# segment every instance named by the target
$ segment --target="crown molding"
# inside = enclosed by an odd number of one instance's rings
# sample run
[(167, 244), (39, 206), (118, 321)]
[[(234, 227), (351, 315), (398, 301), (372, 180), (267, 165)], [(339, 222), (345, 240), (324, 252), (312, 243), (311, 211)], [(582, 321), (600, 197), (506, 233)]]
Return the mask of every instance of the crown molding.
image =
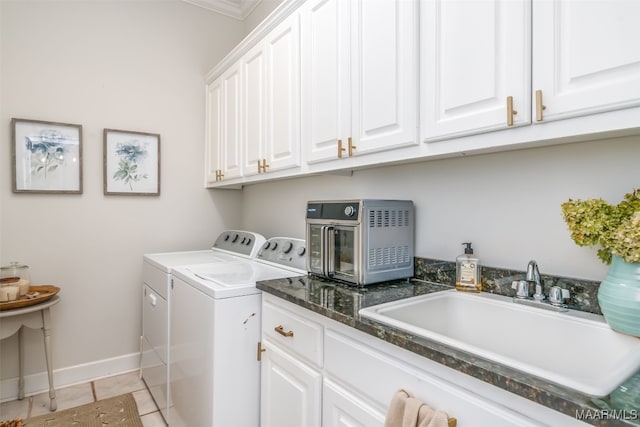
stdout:
[(261, 0), (183, 0), (183, 1), (205, 9), (213, 11), (240, 20), (244, 20), (254, 9)]

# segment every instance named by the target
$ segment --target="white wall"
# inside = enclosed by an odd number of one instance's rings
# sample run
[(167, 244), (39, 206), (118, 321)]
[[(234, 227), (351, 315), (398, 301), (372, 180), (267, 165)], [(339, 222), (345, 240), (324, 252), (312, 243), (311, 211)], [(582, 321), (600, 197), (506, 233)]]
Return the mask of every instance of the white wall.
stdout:
[(367, 198), (412, 199), (416, 207), (416, 256), (453, 260), (463, 249), (462, 242), (472, 241), (477, 254), (485, 265), (524, 270), (529, 259), (536, 259), (544, 273), (596, 280), (603, 278), (607, 268), (599, 260), (592, 248), (580, 248), (571, 241), (560, 211), (560, 204), (569, 198), (601, 197), (613, 203), (619, 202), (625, 194), (640, 186), (640, 141), (637, 136), (616, 139), (442, 160), (357, 171), (351, 176), (321, 176), (254, 185), (244, 188), (244, 226), (269, 235), (288, 235), (304, 238), (305, 201), (315, 199)]
[[(141, 269), (143, 253), (209, 247), (221, 229), (242, 226), (237, 215), (241, 200), (239, 192), (213, 192), (203, 189), (204, 74), (243, 38), (243, 23), (177, 0), (149, 1), (4, 1), (0, 2), (1, 80), (0, 132), (2, 136), (0, 176), (0, 264), (16, 260), (30, 265), (33, 282), (60, 286), (62, 302), (52, 309), (54, 346), (53, 363), (57, 369), (138, 353), (141, 328)], [(83, 124), (83, 195), (12, 194), (9, 157), (10, 121), (12, 117)], [(161, 193), (160, 197), (103, 196), (102, 128), (112, 128), (161, 134)], [(0, 374), (3, 379), (17, 376), (16, 337), (2, 341)], [(44, 370), (40, 332), (29, 331), (27, 347), (27, 373)]]
[(245, 18), (244, 23), (244, 29), (245, 35), (249, 34), (252, 30), (266, 18), (276, 7), (282, 3), (282, 0), (261, 0), (256, 6), (250, 14)]
[[(5, 117), (4, 113), (3, 102), (4, 98), (2, 90), (3, 86), (3, 56), (2, 52), (3, 38), (2, 24), (3, 20), (3, 8), (0, 6), (0, 119)], [(2, 185), (7, 178), (9, 169), (11, 169), (7, 166), (8, 158), (6, 155), (6, 149), (0, 149), (0, 168), (0, 179), (0, 185)], [(3, 214), (4, 210), (3, 205), (3, 197), (0, 197), (0, 260), (3, 260), (2, 230), (1, 225), (3, 222)], [(8, 134), (6, 133), (2, 134), (8, 141)], [(2, 144), (5, 147), (9, 144)], [(0, 192), (5, 190), (0, 189)], [(1, 136), (0, 141), (3, 139)]]

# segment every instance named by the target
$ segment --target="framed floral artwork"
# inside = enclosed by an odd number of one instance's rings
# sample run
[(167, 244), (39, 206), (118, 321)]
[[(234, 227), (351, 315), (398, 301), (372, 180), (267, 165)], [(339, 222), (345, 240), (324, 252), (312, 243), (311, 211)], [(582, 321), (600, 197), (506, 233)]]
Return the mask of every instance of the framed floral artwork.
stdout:
[(104, 171), (104, 195), (160, 195), (160, 135), (158, 134), (110, 129), (104, 129), (103, 141)]
[(82, 194), (82, 125), (12, 118), (12, 145), (13, 193), (61, 193)]

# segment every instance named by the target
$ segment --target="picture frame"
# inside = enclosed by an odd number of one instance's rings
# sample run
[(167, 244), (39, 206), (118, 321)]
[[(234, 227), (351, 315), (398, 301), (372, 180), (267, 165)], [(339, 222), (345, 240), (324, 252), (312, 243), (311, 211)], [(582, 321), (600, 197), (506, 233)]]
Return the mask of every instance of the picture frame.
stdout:
[(47, 121), (12, 118), (12, 184), (14, 193), (32, 193), (81, 194), (83, 190), (82, 173), (82, 125)]
[(103, 136), (103, 186), (105, 195), (131, 195), (158, 196), (160, 192), (160, 134), (112, 129), (104, 129)]

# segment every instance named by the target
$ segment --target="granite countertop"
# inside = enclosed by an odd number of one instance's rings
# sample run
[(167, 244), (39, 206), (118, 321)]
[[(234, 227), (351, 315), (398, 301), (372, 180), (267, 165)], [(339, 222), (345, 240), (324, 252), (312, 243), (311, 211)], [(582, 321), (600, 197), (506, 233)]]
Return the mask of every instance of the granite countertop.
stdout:
[(542, 379), (437, 342), (416, 336), (378, 322), (360, 317), (358, 311), (362, 308), (413, 296), (451, 289), (450, 285), (414, 280), (398, 280), (360, 287), (355, 287), (312, 276), (299, 276), (291, 278), (257, 282), (257, 288), (326, 317), (352, 327), (447, 366), (572, 417), (582, 414), (584, 422), (598, 426), (640, 426), (640, 371), (608, 396), (602, 399), (594, 399), (589, 396), (555, 384)]

